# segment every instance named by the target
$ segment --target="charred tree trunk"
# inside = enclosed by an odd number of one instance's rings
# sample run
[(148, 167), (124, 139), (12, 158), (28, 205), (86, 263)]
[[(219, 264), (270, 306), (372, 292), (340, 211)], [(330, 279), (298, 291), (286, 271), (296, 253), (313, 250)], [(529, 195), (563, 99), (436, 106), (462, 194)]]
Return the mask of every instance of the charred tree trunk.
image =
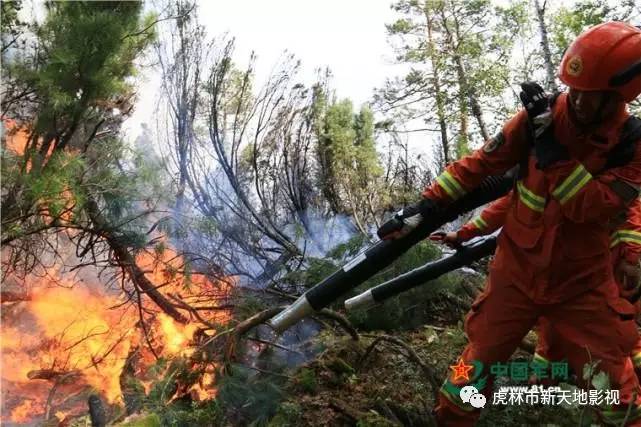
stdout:
[(0, 292), (0, 303), (20, 302), (25, 301), (30, 301), (32, 296), (25, 292), (20, 292), (6, 291), (4, 290)]
[(479, 126), (480, 131), (484, 141), (490, 140), (490, 136), (485, 123), (483, 116), (482, 110), (479, 102), (474, 90), (470, 88), (468, 94), (470, 102), (472, 109), (472, 113), (476, 119)]
[(135, 376), (137, 366), (139, 359), (139, 353), (140, 347), (134, 345), (130, 350), (125, 361), (125, 364), (120, 375), (119, 381), (125, 406), (125, 411), (128, 416), (140, 410), (142, 406), (141, 395), (140, 389), (142, 386)]
[(350, 205), (352, 212), (351, 212), (354, 223), (357, 229), (363, 236), (369, 236), (363, 222), (360, 218), (360, 214), (359, 213), (357, 204), (354, 197), (352, 193), (349, 189), (346, 189), (346, 193), (348, 201)]
[(170, 129), (167, 140), (178, 175), (175, 207), (178, 212), (182, 212), (185, 202), (188, 179), (190, 155), (194, 141), (194, 124), (201, 96), (202, 84), (201, 70), (206, 62), (210, 47), (204, 42), (205, 38), (204, 29), (198, 22), (195, 4), (189, 0), (178, 0), (172, 3), (172, 7), (178, 17), (167, 32), (167, 38), (156, 45), (157, 58), (161, 67), (163, 100), (168, 110), (159, 122), (163, 128), (167, 125)]
[(471, 91), (469, 87), (462, 59), (458, 51), (458, 41), (454, 41), (452, 33), (449, 28), (444, 9), (440, 8), (440, 13), (446, 37), (446, 41), (449, 49), (452, 53), (456, 66), (458, 84), (459, 88), (458, 93), (459, 117), (460, 129), (456, 144), (456, 157), (459, 158), (466, 154), (469, 150), (468, 145), (468, 98)]
[(96, 394), (90, 396), (88, 400), (89, 412), (92, 427), (106, 427), (107, 423), (107, 418), (103, 404), (101, 400)]
[[(233, 43), (229, 43), (223, 53), (223, 59), (213, 67), (208, 85), (210, 92), (208, 117), (209, 123), (209, 133), (211, 144), (222, 171), (225, 175), (232, 190), (237, 199), (236, 210), (245, 214), (243, 220), (250, 224), (293, 256), (301, 255), (300, 251), (292, 240), (283, 232), (281, 224), (277, 224), (270, 214), (262, 195), (257, 194), (260, 202), (258, 206), (251, 200), (245, 185), (241, 181), (239, 173), (239, 150), (248, 126), (249, 117), (257, 114), (256, 134), (252, 137), (256, 148), (258, 140), (265, 137), (262, 132), (268, 127), (269, 118), (275, 114), (280, 102), (273, 99), (281, 93), (282, 83), (273, 83), (277, 86), (267, 86), (264, 93), (259, 94), (256, 101), (249, 101), (250, 105), (245, 105), (245, 101), (250, 99), (251, 92), (252, 64), (245, 71), (234, 98), (236, 104), (233, 122), (230, 129), (224, 104), (231, 71), (229, 58), (233, 49)], [(231, 131), (232, 136), (229, 142), (225, 136)], [(255, 152), (252, 160), (256, 161)]]
[(39, 369), (27, 372), (27, 378), (33, 380), (37, 379), (40, 380), (55, 381), (59, 381), (62, 377), (63, 381), (73, 377), (81, 375), (81, 372), (77, 370), (67, 371), (63, 371), (51, 369)]
[(274, 278), (283, 268), (294, 256), (291, 252), (284, 252), (275, 260), (267, 262), (262, 272), (255, 280), (259, 283), (266, 283)]

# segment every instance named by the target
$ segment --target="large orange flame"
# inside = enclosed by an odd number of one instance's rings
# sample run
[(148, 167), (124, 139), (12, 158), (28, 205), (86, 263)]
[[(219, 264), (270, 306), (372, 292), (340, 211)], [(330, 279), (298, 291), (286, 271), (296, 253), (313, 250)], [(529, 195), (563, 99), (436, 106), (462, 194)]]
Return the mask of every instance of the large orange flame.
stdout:
[[(19, 123), (12, 119), (2, 119), (2, 127), (3, 125), (2, 133), (3, 137), (2, 142), (6, 150), (17, 156), (24, 156), (31, 136), (31, 131), (25, 126), (20, 125)], [(53, 154), (54, 146), (52, 143), (44, 157), (47, 158)], [(31, 169), (30, 162), (27, 166), (27, 171)]]
[(27, 129), (23, 127), (17, 127), (16, 121), (11, 119), (5, 119), (3, 122), (4, 129), (3, 130), (5, 148), (17, 155), (24, 155), (29, 135), (29, 133)]
[[(123, 404), (120, 378), (130, 351), (146, 345), (139, 323), (140, 315), (136, 306), (128, 303), (120, 293), (105, 290), (96, 273), (92, 280), (83, 279), (84, 283), (79, 283), (66, 277), (61, 267), (48, 270), (48, 277), (56, 277), (56, 285), (43, 278), (31, 277), (22, 285), (31, 292), (29, 300), (15, 303), (5, 315), (8, 320), (4, 322), (1, 334), (3, 396), (5, 403), (3, 421), (26, 422), (42, 416), (45, 410), (48, 393), (54, 383), (64, 387), (76, 386), (75, 393), (88, 386), (99, 392), (111, 404)], [(135, 261), (163, 294), (191, 303), (197, 301), (196, 294), (208, 293), (222, 295), (229, 291), (229, 283), (219, 284), (200, 274), (184, 275), (184, 260), (164, 242), (161, 249), (140, 253)], [(190, 343), (199, 325), (196, 321), (184, 325), (178, 323), (144, 299), (143, 308), (146, 314), (147, 330), (153, 335), (152, 344), (162, 356), (189, 356), (193, 351)], [(200, 383), (189, 390), (193, 399), (205, 399), (216, 396), (212, 373), (207, 373)], [(49, 407), (49, 413), (63, 418), (87, 411), (84, 398), (79, 408)], [(228, 320), (229, 312), (200, 312), (210, 321), (221, 325)], [(154, 358), (144, 358), (143, 363), (151, 363)]]
[[(189, 267), (161, 236), (155, 250), (139, 252), (135, 261), (153, 284), (171, 301), (182, 301), (199, 310), (195, 314), (185, 310), (185, 315), (195, 321), (181, 325), (162, 312), (143, 296), (143, 306), (146, 329), (153, 339), (142, 339), (143, 331), (140, 327), (140, 312), (120, 292), (106, 290), (97, 271), (90, 271), (80, 284), (59, 265), (48, 268), (45, 278), (33, 275), (19, 285), (18, 293), (30, 293), (29, 298), (4, 309), (0, 343), (2, 366), (3, 412), (2, 419), (19, 423), (27, 422), (43, 415), (45, 411), (61, 420), (82, 412), (86, 413), (85, 398), (79, 400), (81, 407), (56, 407), (55, 399), (47, 403), (52, 387), (57, 387), (67, 393), (77, 393), (89, 387), (98, 392), (108, 403), (122, 404), (121, 375), (131, 351), (142, 349), (152, 343), (155, 352), (163, 356), (191, 356), (191, 342), (203, 315), (210, 322), (221, 325), (229, 321), (228, 311), (207, 312), (201, 304), (214, 305), (211, 300), (229, 294), (231, 282), (217, 283), (202, 274), (189, 273)], [(24, 157), (30, 134), (29, 130), (12, 120), (4, 120), (3, 147), (15, 155)], [(210, 371), (189, 391), (194, 399), (206, 399), (215, 396), (214, 373)], [(72, 195), (66, 191), (62, 196), (68, 201), (69, 212), (57, 220), (70, 221)], [(142, 364), (150, 365), (154, 360), (150, 351), (142, 351)], [(150, 387), (151, 378), (140, 378), (144, 387)], [(43, 221), (50, 221), (44, 200)], [(3, 292), (10, 289), (3, 285)], [(139, 371), (147, 371), (143, 366)]]

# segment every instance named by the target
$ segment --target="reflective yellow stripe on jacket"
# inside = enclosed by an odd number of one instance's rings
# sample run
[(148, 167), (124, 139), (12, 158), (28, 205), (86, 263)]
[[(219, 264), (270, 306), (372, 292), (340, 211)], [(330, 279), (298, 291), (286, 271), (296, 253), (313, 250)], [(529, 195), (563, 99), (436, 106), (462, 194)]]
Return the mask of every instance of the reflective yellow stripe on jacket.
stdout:
[(530, 190), (526, 188), (522, 181), (517, 181), (517, 188), (519, 196), (520, 201), (533, 210), (537, 212), (543, 212), (545, 208), (545, 198), (536, 194)]
[(487, 223), (483, 220), (481, 216), (479, 215), (472, 220), (472, 222), (476, 227), (477, 229), (482, 230), (486, 229), (488, 227)]
[(593, 177), (583, 165), (579, 164), (573, 171), (551, 194), (562, 204), (565, 203), (580, 191)]
[(535, 362), (541, 364), (549, 365), (550, 363), (550, 361), (546, 358), (537, 352), (535, 352), (533, 358), (533, 362)]
[(436, 178), (437, 183), (442, 187), (453, 200), (456, 200), (463, 196), (466, 192), (460, 184), (449, 172), (445, 171), (440, 175)]
[(637, 368), (641, 367), (641, 352), (637, 353), (635, 353), (632, 357), (632, 361), (635, 368)]
[(632, 243), (636, 244), (641, 245), (641, 232), (634, 231), (630, 230), (620, 230), (612, 233), (610, 246), (611, 248), (622, 242), (628, 243)]

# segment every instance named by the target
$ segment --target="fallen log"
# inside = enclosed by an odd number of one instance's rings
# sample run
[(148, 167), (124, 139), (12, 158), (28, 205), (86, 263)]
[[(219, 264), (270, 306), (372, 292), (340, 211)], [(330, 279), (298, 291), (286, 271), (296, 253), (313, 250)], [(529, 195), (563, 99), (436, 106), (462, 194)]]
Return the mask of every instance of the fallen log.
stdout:
[(62, 371), (51, 369), (41, 369), (39, 370), (32, 370), (27, 373), (27, 378), (33, 380), (37, 379), (44, 380), (52, 381), (67, 380), (71, 378), (76, 376), (81, 375), (81, 371), (77, 370), (71, 371)]
[(14, 302), (31, 301), (31, 295), (26, 293), (20, 292), (4, 290), (0, 292), (0, 303), (9, 303)]

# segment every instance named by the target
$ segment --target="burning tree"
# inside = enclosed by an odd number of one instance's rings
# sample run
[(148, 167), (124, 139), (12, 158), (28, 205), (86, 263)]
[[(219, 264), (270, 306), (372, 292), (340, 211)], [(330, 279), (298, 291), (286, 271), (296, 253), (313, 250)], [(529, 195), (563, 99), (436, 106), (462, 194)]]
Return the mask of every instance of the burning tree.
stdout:
[[(3, 54), (2, 113), (4, 127), (2, 149), (2, 240), (3, 364), (14, 366), (3, 378), (3, 390), (10, 395), (6, 413), (16, 420), (74, 416), (79, 398), (85, 403), (89, 386), (110, 404), (122, 400), (122, 376), (132, 372), (144, 379), (144, 372), (156, 359), (176, 355), (190, 356), (193, 350), (185, 352), (196, 331), (202, 335), (212, 334), (226, 321), (228, 306), (224, 306), (232, 282), (218, 266), (175, 251), (161, 229), (169, 214), (161, 192), (162, 180), (144, 158), (130, 149), (119, 137), (119, 127), (132, 110), (135, 94), (131, 79), (136, 63), (155, 36), (154, 25), (161, 19), (153, 15), (142, 16), (140, 2), (56, 2), (47, 4), (44, 22), (16, 25), (20, 3), (3, 4), (3, 11), (13, 12), (14, 26), (3, 26)], [(193, 382), (183, 385), (183, 393), (193, 392)], [(65, 415), (59, 408), (72, 411)]]

